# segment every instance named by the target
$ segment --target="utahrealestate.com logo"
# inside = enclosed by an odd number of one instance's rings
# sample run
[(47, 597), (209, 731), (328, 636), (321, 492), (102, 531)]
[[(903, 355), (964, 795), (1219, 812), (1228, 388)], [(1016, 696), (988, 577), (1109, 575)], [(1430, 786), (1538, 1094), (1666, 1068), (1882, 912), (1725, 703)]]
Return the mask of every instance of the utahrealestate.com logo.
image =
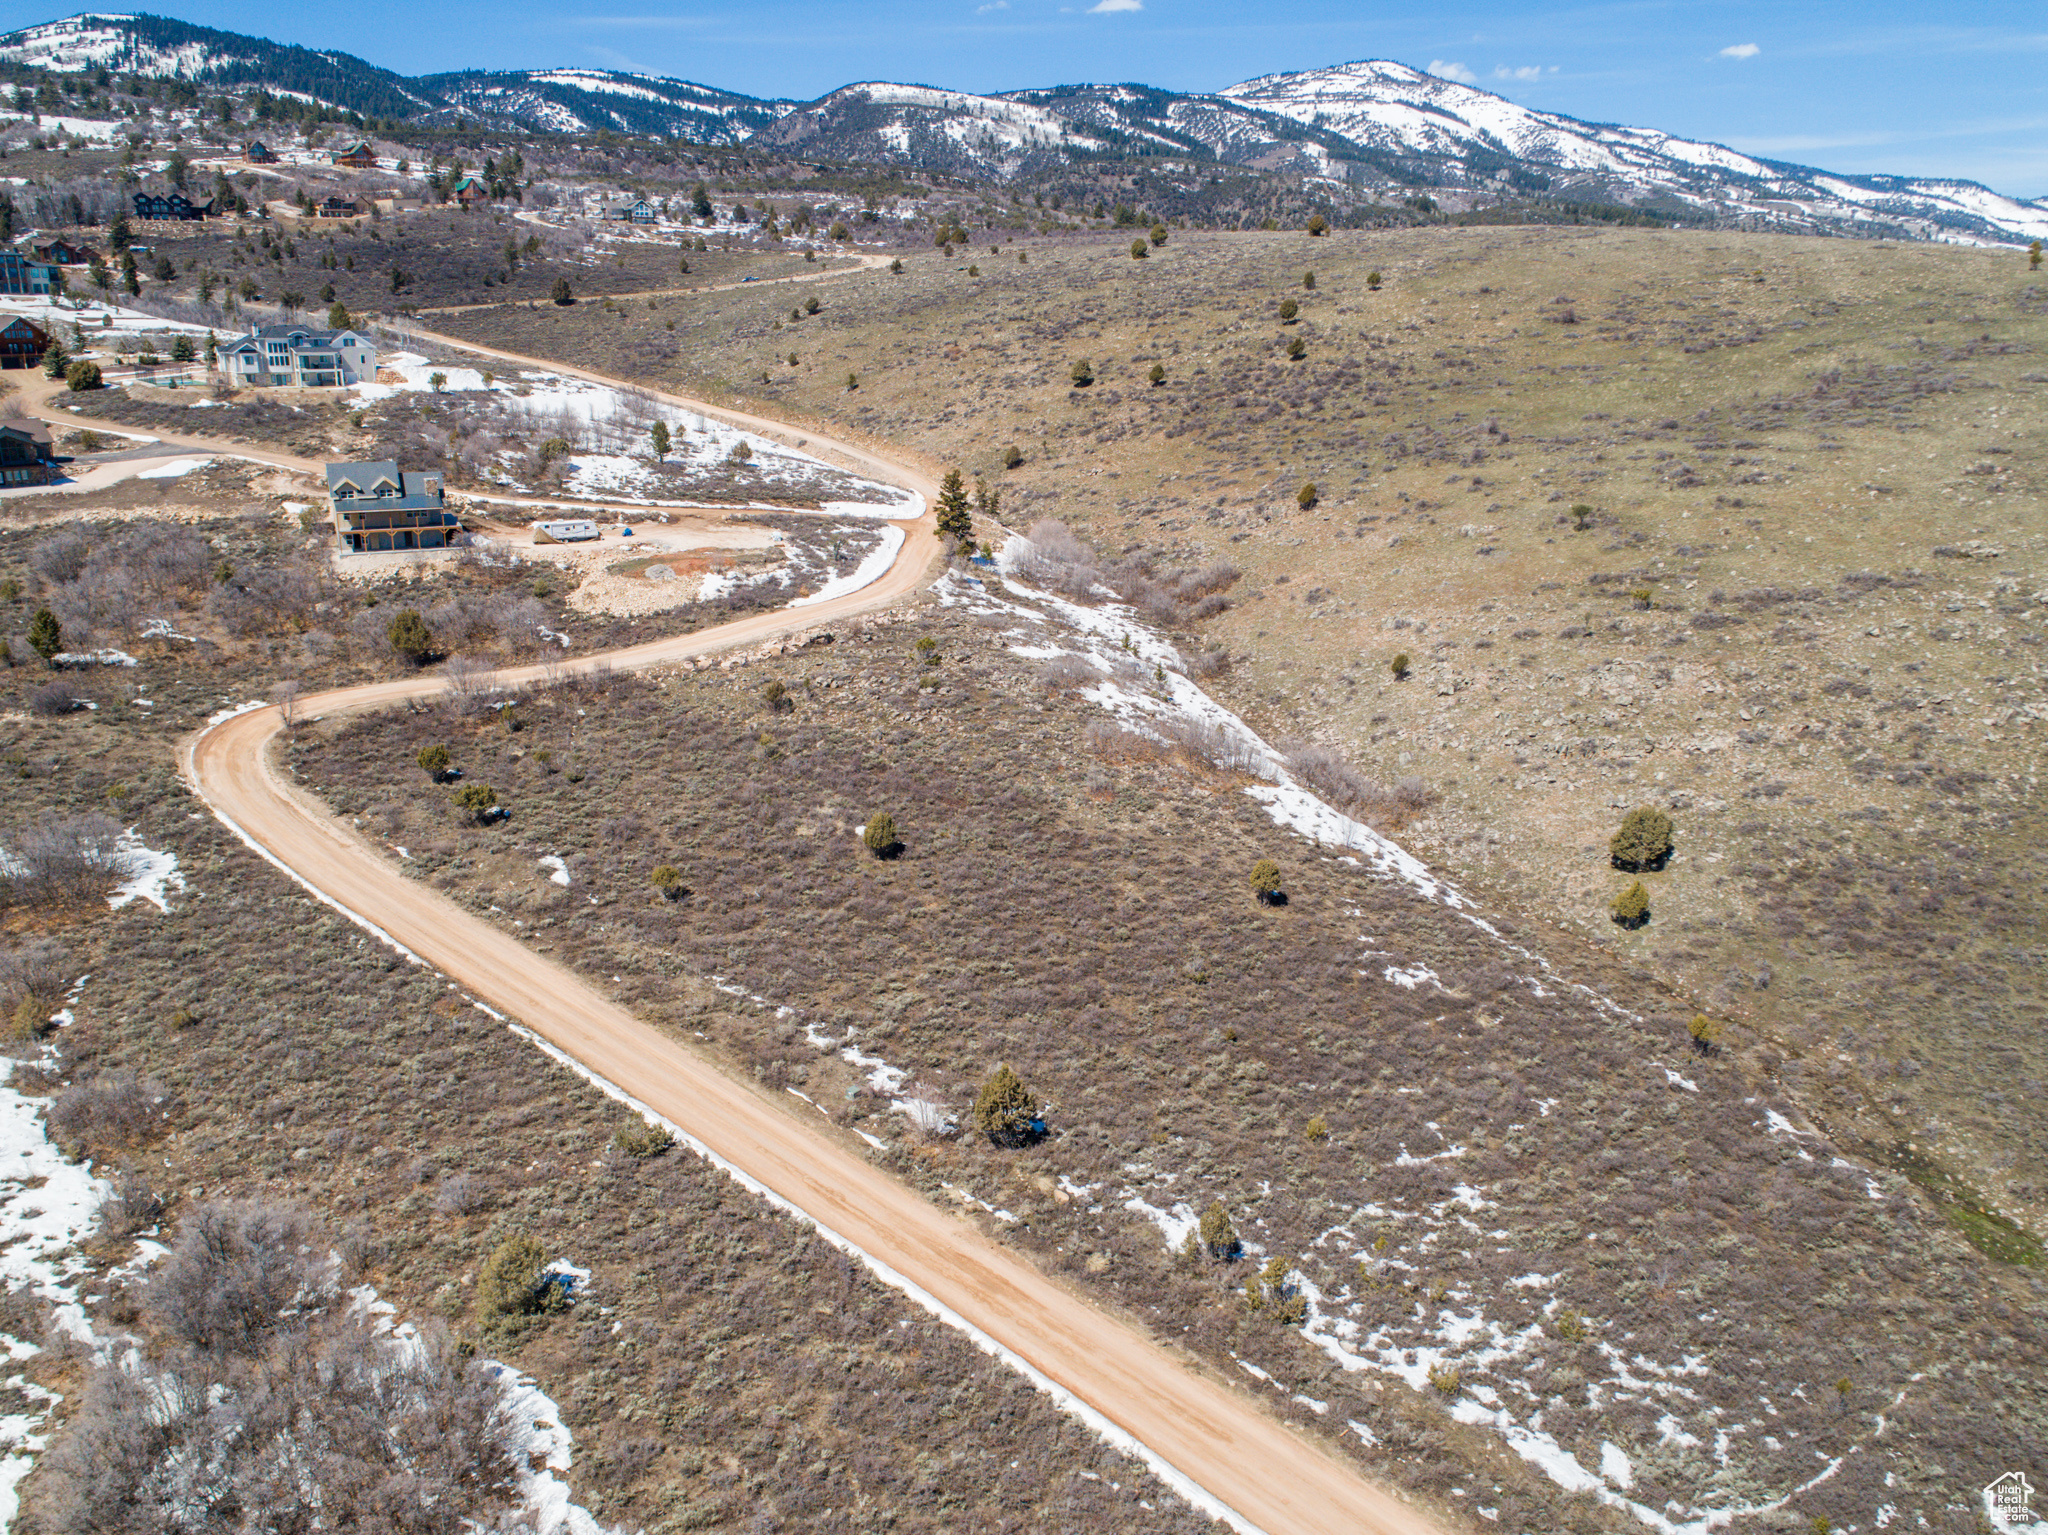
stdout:
[(1983, 1489), (1985, 1509), (1996, 1529), (2013, 1531), (2037, 1528), (2032, 1521), (2032, 1501), (2034, 1490), (2023, 1473), (2015, 1471), (2005, 1473)]

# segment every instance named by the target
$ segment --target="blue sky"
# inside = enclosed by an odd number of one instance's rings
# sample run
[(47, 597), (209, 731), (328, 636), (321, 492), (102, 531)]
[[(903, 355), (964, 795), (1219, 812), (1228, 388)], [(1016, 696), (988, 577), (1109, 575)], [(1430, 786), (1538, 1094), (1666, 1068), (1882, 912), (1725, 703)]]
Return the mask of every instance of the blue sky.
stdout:
[[(1385, 57), (1473, 81), (1531, 107), (1705, 138), (1758, 154), (1841, 170), (1967, 177), (2024, 198), (2048, 195), (2048, 10), (2010, 0), (1980, 0), (1959, 9), (1900, 1), (1636, 0), (1578, 6), (1459, 0), (1435, 4), (1326, 0), (857, 0), (572, 0), (510, 12), (478, 0), (442, 0), (425, 27), (412, 0), (311, 0), (282, 10), (265, 0), (150, 5), (198, 23), (350, 52), (409, 74), (465, 67), (610, 66), (674, 75), (757, 95), (809, 98), (856, 79), (889, 79), (981, 91), (1082, 81), (1136, 80), (1176, 89), (1215, 89), (1258, 74)], [(10, 28), (67, 13), (0, 0), (0, 16)]]

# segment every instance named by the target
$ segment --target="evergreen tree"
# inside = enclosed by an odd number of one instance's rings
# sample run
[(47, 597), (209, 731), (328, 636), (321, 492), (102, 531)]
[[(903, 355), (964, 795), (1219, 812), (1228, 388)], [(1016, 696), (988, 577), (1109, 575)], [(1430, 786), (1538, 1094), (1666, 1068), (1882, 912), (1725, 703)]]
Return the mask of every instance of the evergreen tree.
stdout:
[(1299, 305), (1294, 299), (1289, 298), (1282, 301), (1278, 309), (1279, 317), (1283, 324), (1290, 324), (1294, 322), (1299, 312)]
[(1260, 859), (1254, 864), (1249, 879), (1255, 894), (1261, 904), (1274, 904), (1274, 898), (1280, 893), (1282, 885), (1280, 868), (1272, 859)]
[(663, 461), (671, 448), (671, 436), (667, 424), (660, 420), (655, 420), (650, 427), (650, 443), (657, 461)]
[(1239, 1239), (1233, 1224), (1220, 1200), (1214, 1200), (1200, 1218), (1198, 1233), (1201, 1247), (1208, 1257), (1219, 1260), (1228, 1260), (1235, 1257), (1241, 1249)]
[(491, 786), (479, 783), (466, 785), (458, 791), (454, 803), (474, 820), (481, 822), (497, 807), (497, 795)]
[(1617, 868), (1634, 871), (1661, 866), (1671, 853), (1673, 824), (1668, 814), (1652, 807), (1640, 807), (1628, 812), (1620, 829), (1610, 838), (1610, 857)]
[(1081, 359), (1076, 362), (1070, 371), (1070, 376), (1075, 387), (1086, 387), (1092, 384), (1094, 377), (1091, 360)]
[(558, 306), (567, 306), (573, 304), (574, 300), (570, 283), (566, 277), (558, 277), (551, 288), (551, 301)]
[(1150, 383), (1155, 387), (1161, 385), (1166, 381), (1167, 375), (1162, 363), (1155, 362), (1149, 372), (1148, 377)]
[(47, 662), (63, 651), (64, 641), (60, 622), (48, 607), (42, 607), (36, 612), (31, 621), (27, 635), (30, 646)]
[(991, 1143), (1001, 1146), (1019, 1146), (1028, 1142), (1034, 1133), (1033, 1127), (1039, 1116), (1038, 1103), (1011, 1067), (1005, 1064), (999, 1066), (978, 1093), (973, 1108), (974, 1123)]
[(1630, 928), (1638, 928), (1648, 921), (1650, 904), (1647, 892), (1643, 884), (1638, 879), (1614, 899), (1610, 908), (1613, 919), (1618, 925)]
[(862, 840), (870, 852), (878, 858), (885, 857), (897, 844), (897, 833), (893, 815), (885, 812), (875, 814), (863, 829)]
[(416, 759), (418, 764), (436, 784), (443, 781), (451, 764), (451, 754), (444, 744), (434, 744), (420, 749)]
[[(327, 317), (327, 325), (330, 330), (339, 331), (350, 329), (352, 325), (352, 316), (344, 303), (337, 300), (331, 304)], [(332, 292), (331, 285), (328, 291)]]
[(540, 1308), (540, 1278), (546, 1251), (530, 1236), (521, 1234), (510, 1237), (493, 1252), (479, 1271), (476, 1284), (476, 1303), (479, 1314), (487, 1320), (505, 1316), (530, 1314)]
[(387, 638), (394, 652), (419, 666), (436, 653), (436, 640), (431, 630), (417, 610), (407, 608), (396, 615), (387, 626)]
[(1149, 247), (1146, 241), (1142, 238), (1133, 241), (1130, 248), (1130, 254), (1133, 259), (1141, 260), (1149, 258)]
[(128, 251), (133, 241), (132, 227), (127, 213), (115, 213), (109, 227), (109, 246), (115, 253), (124, 253)]
[(1290, 361), (1299, 361), (1305, 358), (1307, 347), (1305, 340), (1299, 336), (1295, 336), (1289, 343), (1287, 350), (1287, 355)]
[(1313, 482), (1306, 482), (1297, 493), (1297, 504), (1304, 510), (1312, 509), (1318, 502), (1319, 494), (1317, 485)]
[(955, 469), (949, 470), (942, 483), (937, 503), (937, 530), (940, 536), (963, 546), (972, 542), (972, 524), (969, 499), (964, 487), (960, 472)]
[(713, 218), (715, 213), (706, 185), (701, 180), (693, 187), (691, 195), (691, 204), (694, 216), (700, 219), (709, 220)]

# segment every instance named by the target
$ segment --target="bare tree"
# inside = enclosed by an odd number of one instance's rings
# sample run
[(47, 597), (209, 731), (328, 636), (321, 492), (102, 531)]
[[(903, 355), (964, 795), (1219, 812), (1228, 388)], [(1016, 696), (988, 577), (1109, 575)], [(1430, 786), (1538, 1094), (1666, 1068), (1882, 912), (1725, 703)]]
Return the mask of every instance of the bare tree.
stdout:
[(299, 717), (300, 684), (295, 679), (286, 679), (274, 685), (271, 691), (271, 699), (278, 709), (282, 723), (287, 730), (294, 729)]

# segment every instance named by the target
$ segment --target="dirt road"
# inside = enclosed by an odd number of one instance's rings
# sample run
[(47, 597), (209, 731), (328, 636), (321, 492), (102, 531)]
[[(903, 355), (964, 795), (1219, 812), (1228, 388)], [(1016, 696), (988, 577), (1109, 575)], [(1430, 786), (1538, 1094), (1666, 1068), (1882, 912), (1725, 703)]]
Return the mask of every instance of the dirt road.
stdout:
[[(1432, 1523), (1263, 1411), (1257, 1403), (1056, 1282), (958, 1216), (938, 1208), (751, 1082), (735, 1079), (614, 1003), (570, 971), (403, 874), (277, 772), (267, 747), (283, 723), (274, 706), (223, 720), (185, 743), (183, 769), (215, 812), (304, 882), (675, 1123), (719, 1157), (933, 1298), (1123, 1431), (1226, 1510), (1240, 1529), (1290, 1535), (1434, 1535)], [(900, 559), (878, 583), (803, 611), (757, 614), (712, 630), (581, 659), (576, 666), (653, 667), (844, 619), (888, 605), (922, 584), (940, 551), (930, 513), (908, 524)], [(678, 403), (784, 438), (932, 499), (937, 489), (926, 473), (871, 450), (677, 397)], [(306, 698), (298, 706), (308, 718), (376, 709), (439, 691), (441, 679), (428, 674)], [(539, 681), (539, 667), (506, 674), (513, 681)]]

